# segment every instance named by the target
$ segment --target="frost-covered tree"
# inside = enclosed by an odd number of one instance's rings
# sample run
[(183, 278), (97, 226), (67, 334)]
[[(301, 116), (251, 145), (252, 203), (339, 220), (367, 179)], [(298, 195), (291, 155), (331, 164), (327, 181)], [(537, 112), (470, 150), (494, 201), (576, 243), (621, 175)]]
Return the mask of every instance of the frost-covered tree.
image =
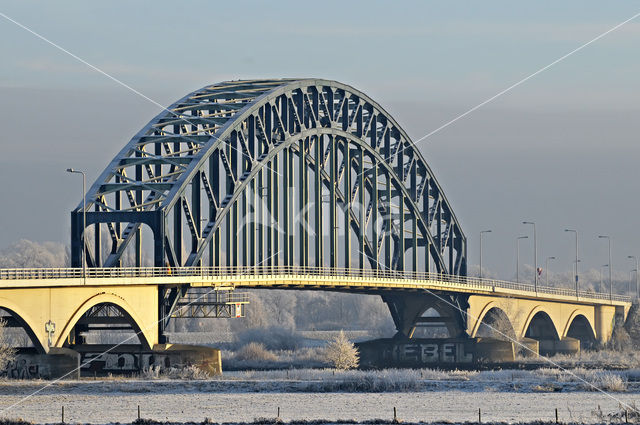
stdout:
[(63, 244), (52, 242), (35, 242), (23, 239), (12, 244), (6, 249), (0, 251), (0, 267), (5, 268), (45, 267), (63, 267), (68, 265), (68, 255)]
[(337, 336), (329, 343), (326, 349), (326, 358), (336, 369), (345, 370), (357, 368), (359, 364), (359, 354), (357, 349), (352, 342), (350, 342), (342, 329)]
[(628, 314), (627, 319), (624, 325), (626, 331), (630, 338), (631, 349), (632, 348), (636, 349), (640, 348), (640, 306), (638, 302), (634, 302)]
[(16, 353), (15, 349), (11, 345), (6, 330), (6, 321), (0, 318), (0, 369), (6, 368), (7, 364), (15, 360)]

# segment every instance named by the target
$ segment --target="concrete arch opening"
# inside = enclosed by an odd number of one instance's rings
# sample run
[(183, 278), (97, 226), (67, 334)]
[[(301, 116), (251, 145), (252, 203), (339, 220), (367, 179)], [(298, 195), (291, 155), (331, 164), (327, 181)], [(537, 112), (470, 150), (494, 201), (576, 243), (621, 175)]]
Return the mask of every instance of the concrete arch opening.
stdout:
[(150, 348), (139, 326), (126, 309), (112, 302), (102, 302), (91, 306), (76, 320), (65, 339), (63, 346), (75, 349), (104, 350), (115, 345), (125, 348), (149, 349)]
[(525, 338), (527, 338), (538, 341), (538, 350), (539, 354), (547, 356), (557, 354), (559, 347), (560, 338), (555, 325), (549, 314), (544, 311), (538, 311), (530, 320), (525, 333)]
[(554, 323), (549, 315), (543, 311), (538, 311), (530, 321), (525, 334), (525, 337), (539, 340), (558, 340), (560, 339)]
[(458, 331), (450, 329), (452, 324), (452, 318), (446, 315), (448, 314), (441, 312), (437, 307), (433, 306), (428, 308), (417, 318), (413, 335), (414, 338), (444, 338), (457, 337)]
[(14, 311), (6, 307), (0, 307), (0, 320), (4, 322), (5, 327), (0, 338), (11, 347), (22, 350), (31, 350), (41, 354), (46, 352), (44, 347), (29, 324), (18, 314)]
[(587, 318), (583, 314), (578, 314), (573, 319), (570, 324), (565, 337), (574, 338), (580, 341), (580, 349), (594, 349), (597, 341), (593, 328)]
[(506, 313), (498, 307), (492, 307), (483, 317), (476, 333), (476, 337), (485, 337), (503, 340), (512, 341), (516, 339), (516, 334), (513, 326)]

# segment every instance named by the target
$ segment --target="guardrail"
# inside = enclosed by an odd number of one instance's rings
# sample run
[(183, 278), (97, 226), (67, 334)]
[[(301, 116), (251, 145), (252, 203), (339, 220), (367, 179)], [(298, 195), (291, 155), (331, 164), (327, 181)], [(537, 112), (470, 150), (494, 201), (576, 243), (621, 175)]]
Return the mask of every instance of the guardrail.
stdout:
[[(194, 266), (177, 268), (169, 267), (135, 267), (113, 268), (87, 268), (86, 273), (87, 279), (102, 278), (119, 278), (194, 276), (205, 277), (260, 275), (302, 275), (324, 277), (368, 278), (393, 280), (404, 279), (420, 281), (435, 280), (447, 283), (463, 285), (478, 289), (501, 288), (537, 293), (583, 298), (630, 302), (632, 298), (628, 296), (606, 293), (583, 291), (578, 291), (562, 288), (543, 286), (535, 288), (533, 284), (518, 283), (506, 281), (426, 272), (386, 270), (293, 266)], [(84, 278), (83, 270), (79, 268), (15, 268), (13, 269), (0, 269), (0, 287), (2, 280), (24, 280), (75, 278)]]
[(186, 296), (180, 298), (177, 305), (186, 305), (184, 304), (193, 305), (204, 304), (208, 305), (213, 304), (245, 304), (249, 303), (249, 294), (245, 292), (237, 292), (232, 290), (199, 292), (193, 292), (190, 290)]

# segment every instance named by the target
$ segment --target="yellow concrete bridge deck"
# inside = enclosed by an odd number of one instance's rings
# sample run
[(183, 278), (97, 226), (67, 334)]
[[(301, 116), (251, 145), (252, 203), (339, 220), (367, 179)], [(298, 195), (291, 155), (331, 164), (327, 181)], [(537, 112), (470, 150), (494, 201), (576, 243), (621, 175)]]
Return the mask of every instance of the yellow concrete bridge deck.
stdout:
[(241, 267), (198, 267), (88, 268), (85, 275), (81, 268), (42, 268), (0, 269), (0, 307), (8, 311), (20, 321), (42, 351), (48, 351), (48, 347), (61, 347), (68, 343), (73, 327), (92, 306), (108, 303), (119, 307), (140, 333), (142, 344), (151, 347), (159, 342), (159, 306), (158, 288), (185, 286), (219, 289), (256, 288), (325, 290), (385, 295), (404, 294), (404, 304), (396, 309), (406, 318), (393, 317), (399, 330), (410, 336), (411, 329), (400, 329), (399, 322), (414, 323), (427, 307), (424, 302), (414, 308), (407, 304), (420, 297), (437, 294), (464, 294), (469, 296), (466, 331), (469, 336), (475, 336), (484, 317), (493, 309), (504, 311), (511, 321), (517, 338), (524, 337), (534, 317), (541, 312), (549, 316), (559, 340), (571, 334), (570, 328), (575, 318), (582, 315), (589, 324), (594, 337), (601, 341), (608, 341), (616, 314), (625, 317), (631, 305), (631, 298), (626, 296), (541, 286), (535, 287), (531, 284), (420, 272), (405, 271), (342, 269), (291, 266), (269, 266)]
[(28, 268), (0, 269), (0, 289), (19, 288), (136, 285), (190, 285), (196, 287), (206, 286), (224, 288), (277, 288), (370, 291), (399, 290), (421, 290), (455, 292), (510, 297), (523, 297), (543, 300), (626, 306), (631, 304), (631, 297), (616, 294), (582, 291), (540, 285), (536, 288), (533, 284), (431, 273), (406, 271), (364, 270), (287, 266), (269, 266), (241, 267), (193, 267), (171, 268), (164, 267), (88, 268), (85, 276), (80, 268)]

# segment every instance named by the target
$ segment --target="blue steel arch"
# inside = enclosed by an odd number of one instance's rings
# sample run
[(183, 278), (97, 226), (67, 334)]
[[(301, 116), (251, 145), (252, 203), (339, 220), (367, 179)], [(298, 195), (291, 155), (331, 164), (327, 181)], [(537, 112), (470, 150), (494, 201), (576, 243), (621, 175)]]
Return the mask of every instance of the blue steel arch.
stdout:
[[(317, 79), (229, 81), (202, 88), (183, 97), (151, 120), (114, 158), (86, 194), (86, 222), (83, 226), (82, 202), (72, 213), (72, 265), (81, 265), (84, 227), (95, 225), (94, 247), (84, 244), (88, 266), (119, 266), (126, 248), (135, 240), (135, 265), (141, 265), (141, 225), (148, 225), (153, 232), (154, 265), (189, 266), (208, 261), (209, 265), (287, 265), (426, 270), (466, 276), (466, 240), (455, 214), (426, 161), (396, 121), (379, 105), (360, 91), (338, 82)], [(102, 255), (102, 233), (111, 237), (110, 251)], [(191, 241), (185, 246), (185, 233)]]

